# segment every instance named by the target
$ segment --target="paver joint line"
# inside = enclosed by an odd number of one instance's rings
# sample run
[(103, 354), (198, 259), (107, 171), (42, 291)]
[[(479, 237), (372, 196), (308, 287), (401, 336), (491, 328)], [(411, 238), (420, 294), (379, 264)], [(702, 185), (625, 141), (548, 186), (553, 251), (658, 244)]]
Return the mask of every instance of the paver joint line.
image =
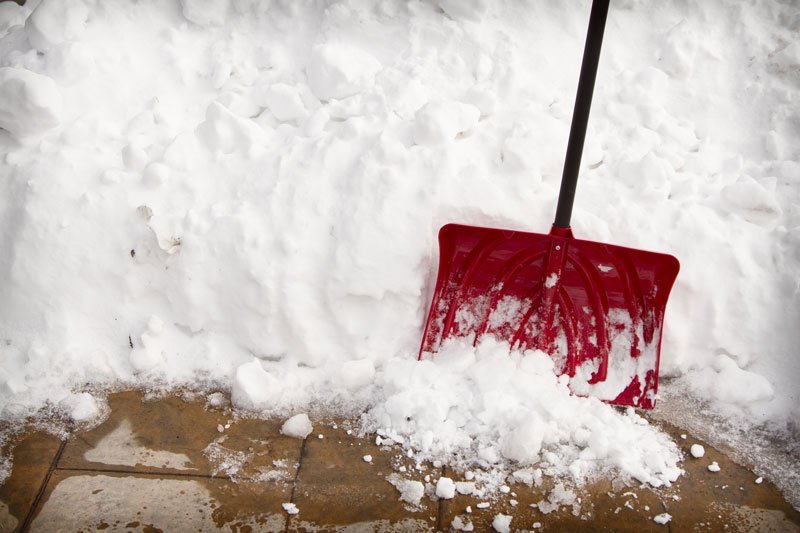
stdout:
[(25, 532), (29, 531), (36, 510), (45, 492), (46, 488), (66, 446), (66, 440), (62, 440), (57, 451), (56, 452), (34, 500), (31, 505), (24, 521), (20, 529), (21, 532)]
[[(305, 455), (305, 450), (308, 437), (303, 439), (301, 446), (299, 461), (294, 480), (293, 481), (292, 489), (289, 501), (293, 504), (295, 501), (295, 493), (297, 485), (297, 481), (299, 477)], [(288, 533), (290, 524), (293, 516), (289, 516), (286, 521), (285, 533)]]
[(180, 477), (223, 480), (227, 481), (231, 481), (230, 476), (218, 476), (203, 474), (182, 473), (172, 472), (163, 472), (115, 469), (90, 468), (74, 467), (57, 467), (56, 470), (67, 472), (73, 471), (82, 472), (89, 472), (119, 474), (130, 474), (163, 478), (164, 477)]

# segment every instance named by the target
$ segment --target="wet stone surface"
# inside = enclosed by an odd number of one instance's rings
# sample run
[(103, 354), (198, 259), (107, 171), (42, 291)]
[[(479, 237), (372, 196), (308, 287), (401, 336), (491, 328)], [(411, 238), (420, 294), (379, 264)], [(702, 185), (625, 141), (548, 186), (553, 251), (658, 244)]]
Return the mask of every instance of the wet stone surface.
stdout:
[[(653, 489), (607, 477), (567, 494), (558, 509), (548, 509), (555, 482), (545, 477), (540, 486), (508, 481), (506, 492), (480, 497), (456, 493), (454, 499), (438, 500), (432, 490), (441, 475), (465, 482), (465, 474), (414, 462), (397, 446), (378, 445), (374, 437), (360, 438), (348, 431), (348, 421), (314, 419), (314, 432), (303, 440), (280, 435), (282, 421), (237, 417), (224, 405), (210, 406), (205, 396), (187, 394), (148, 400), (134, 391), (109, 396), (110, 417), (93, 430), (76, 432), (65, 442), (40, 431), (20, 435), (5, 447), (5, 455), (13, 447), (13, 471), (0, 489), (0, 531), (30, 530), (35, 531), (202, 531), (220, 529), (239, 531), (441, 531), (471, 524), (475, 531), (488, 531), (498, 513), (511, 517), (511, 530), (571, 530), (624, 531), (690, 530), (703, 531), (800, 531), (800, 516), (767, 480), (757, 484), (755, 475), (714, 448), (689, 436), (682, 440), (680, 428), (664, 427), (685, 453), (684, 474), (671, 488)], [(400, 500), (400, 492), (388, 481), (389, 477), (427, 482), (427, 493), (417, 506)], [(705, 457), (693, 459), (688, 450), (695, 442), (705, 445)], [(655, 522), (654, 517), (665, 512), (672, 516), (667, 526)], [(714, 460), (721, 467), (717, 473), (707, 469)]]

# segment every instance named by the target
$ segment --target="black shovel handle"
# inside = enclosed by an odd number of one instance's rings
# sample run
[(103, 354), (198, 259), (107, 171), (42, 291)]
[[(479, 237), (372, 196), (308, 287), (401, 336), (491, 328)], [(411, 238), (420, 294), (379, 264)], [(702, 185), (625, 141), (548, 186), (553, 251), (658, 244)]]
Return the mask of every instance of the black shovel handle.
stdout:
[(609, 5), (609, 0), (594, 0), (592, 6), (584, 51), (569, 138), (555, 218), (554, 225), (561, 228), (569, 228), (586, 132), (605, 26)]

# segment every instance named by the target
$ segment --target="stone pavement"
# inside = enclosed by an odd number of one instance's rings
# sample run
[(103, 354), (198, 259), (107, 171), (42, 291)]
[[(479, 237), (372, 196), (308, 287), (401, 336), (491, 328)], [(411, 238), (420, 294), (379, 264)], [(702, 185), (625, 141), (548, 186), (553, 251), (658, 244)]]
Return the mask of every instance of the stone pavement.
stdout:
[[(386, 478), (404, 466), (410, 470), (414, 465), (397, 447), (377, 446), (373, 439), (358, 438), (347, 431), (348, 421), (314, 420), (314, 433), (303, 441), (279, 434), (280, 422), (233, 417), (222, 395), (215, 395), (221, 405), (211, 406), (205, 396), (144, 400), (140, 393), (126, 392), (109, 396), (110, 415), (104, 423), (89, 431), (76, 432), (65, 442), (40, 431), (22, 435), (14, 441), (12, 474), (0, 488), (0, 531), (203, 531), (221, 529), (236, 531), (447, 531), (456, 517), (473, 524), (475, 531), (489, 531), (495, 514), (512, 515), (511, 530), (531, 530), (538, 521), (538, 530), (673, 531), (800, 531), (800, 514), (791, 507), (768, 480), (757, 485), (756, 476), (708, 445), (704, 459), (692, 459), (687, 451), (696, 438), (680, 439), (681, 430), (665, 426), (686, 452), (685, 473), (672, 488), (654, 490), (636, 485), (625, 487), (605, 478), (581, 491), (580, 509), (575, 515), (570, 505), (547, 515), (529, 505), (545, 498), (552, 484), (537, 488), (519, 484), (511, 485), (511, 493), (490, 501), (489, 508), (477, 508), (480, 500), (460, 494), (450, 501), (424, 497), (419, 508), (408, 507)], [(461, 480), (458, 474), (428, 465), (410, 477), (436, 479), (445, 474)], [(672, 522), (662, 526), (652, 520), (663, 511), (672, 514)], [(720, 472), (712, 473), (706, 467), (713, 460), (721, 466)], [(282, 504), (295, 504), (298, 514), (289, 514)]]

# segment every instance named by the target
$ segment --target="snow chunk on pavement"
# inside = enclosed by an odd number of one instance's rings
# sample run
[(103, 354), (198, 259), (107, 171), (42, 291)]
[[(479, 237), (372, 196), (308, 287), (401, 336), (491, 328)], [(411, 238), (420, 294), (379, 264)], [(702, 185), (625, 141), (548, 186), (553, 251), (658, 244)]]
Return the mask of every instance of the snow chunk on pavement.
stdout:
[(438, 498), (447, 499), (452, 499), (455, 495), (456, 490), (456, 486), (452, 479), (447, 477), (442, 477), (437, 481), (435, 494)]
[(478, 122), (480, 115), (480, 110), (473, 105), (457, 102), (433, 102), (425, 105), (415, 114), (414, 131), (414, 142), (419, 145), (427, 146), (440, 144), (454, 140), (458, 134), (471, 130)]
[(690, 449), (690, 452), (692, 456), (696, 458), (700, 458), (704, 456), (705, 454), (705, 450), (703, 446), (699, 444), (693, 444)]
[(663, 513), (658, 515), (653, 518), (653, 521), (659, 524), (664, 525), (671, 521), (672, 516), (667, 513)]
[(282, 506), (285, 511), (290, 515), (295, 515), (299, 513), (299, 510), (295, 503), (282, 503)]
[(59, 125), (61, 119), (62, 105), (61, 95), (54, 81), (50, 78), (21, 68), (3, 67), (0, 71), (0, 126), (16, 137), (22, 137), (40, 134)]
[(708, 466), (708, 470), (712, 472), (719, 472), (721, 469), (717, 462), (715, 461), (714, 461)]
[(451, 529), (458, 531), (474, 531), (474, 526), (471, 521), (467, 519), (463, 519), (459, 516), (456, 516), (451, 523)]
[(59, 0), (43, 0), (33, 12), (26, 22), (26, 27), (29, 41), (33, 47), (42, 52), (46, 52), (55, 46), (69, 40), (74, 40), (82, 33), (89, 15), (89, 11), (84, 3), (79, 0), (67, 2)]
[(400, 500), (415, 506), (419, 504), (425, 492), (425, 488), (422, 482), (414, 480), (406, 480), (396, 474), (393, 474), (386, 479), (400, 492)]
[(232, 403), (237, 407), (250, 410), (254, 410), (268, 406), (276, 396), (276, 394), (280, 389), (280, 383), (273, 375), (264, 370), (259, 360), (253, 358), (253, 361), (241, 365), (237, 368), (232, 389)]
[(202, 27), (215, 26), (220, 26), (224, 24), (226, 19), (229, 6), (229, 0), (181, 0), (182, 10), (184, 17), (188, 20)]
[(506, 533), (510, 532), (510, 526), (512, 519), (512, 515), (497, 514), (494, 518), (492, 525), (494, 530), (500, 533)]
[(381, 65), (372, 55), (361, 49), (349, 45), (337, 44), (323, 44), (313, 47), (310, 63), (307, 68), (307, 73), (310, 87), (314, 95), (321, 100), (340, 99), (359, 93), (373, 85), (375, 74), (381, 70)]
[(304, 439), (313, 431), (313, 427), (307, 414), (301, 413), (290, 418), (285, 422), (281, 428), (281, 433), (285, 435), (297, 438)]

